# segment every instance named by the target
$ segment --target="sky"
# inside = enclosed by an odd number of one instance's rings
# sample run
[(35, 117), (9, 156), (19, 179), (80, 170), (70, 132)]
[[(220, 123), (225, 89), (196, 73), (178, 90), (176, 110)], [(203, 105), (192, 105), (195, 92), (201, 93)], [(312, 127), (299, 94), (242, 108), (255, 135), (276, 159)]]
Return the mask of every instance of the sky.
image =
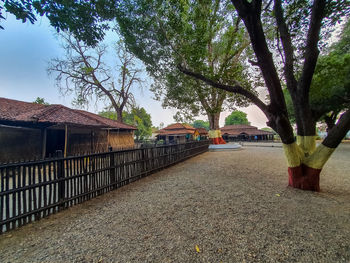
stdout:
[[(60, 45), (60, 41), (55, 32), (45, 17), (39, 18), (37, 22), (33, 25), (29, 23), (23, 23), (17, 20), (11, 14), (5, 14), (6, 20), (1, 23), (5, 30), (0, 30), (0, 97), (30, 102), (34, 101), (37, 97), (41, 97), (51, 104), (61, 104), (73, 108), (72, 102), (75, 95), (64, 95), (60, 94), (54, 80), (54, 76), (48, 76), (47, 71), (48, 63), (51, 59), (63, 57), (64, 51)], [(176, 109), (162, 109), (161, 102), (153, 100), (153, 93), (148, 90), (152, 82), (151, 79), (144, 73), (145, 83), (142, 90), (138, 89), (133, 90), (138, 105), (145, 108), (150, 115), (154, 126), (158, 126), (162, 121), (165, 126), (175, 122), (172, 116), (176, 113)], [(255, 106), (248, 106), (250, 107), (238, 109), (247, 113), (251, 125), (261, 128), (266, 126), (267, 119), (261, 111)], [(85, 110), (96, 113), (103, 110), (105, 104), (101, 103), (92, 103)], [(105, 43), (112, 46), (119, 37), (115, 33), (109, 32), (105, 39)], [(226, 111), (221, 114), (220, 121), (220, 125), (224, 126), (224, 119), (232, 112)], [(197, 119), (207, 120), (205, 116), (202, 116)]]

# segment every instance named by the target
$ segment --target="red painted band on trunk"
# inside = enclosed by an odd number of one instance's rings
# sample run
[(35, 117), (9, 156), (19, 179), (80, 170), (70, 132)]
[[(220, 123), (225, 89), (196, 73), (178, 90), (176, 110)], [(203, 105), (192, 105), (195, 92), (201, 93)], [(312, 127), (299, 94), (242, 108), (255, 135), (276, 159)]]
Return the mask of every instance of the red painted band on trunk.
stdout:
[(289, 186), (296, 188), (298, 188), (304, 190), (316, 191), (320, 191), (319, 181), (320, 177), (319, 177), (321, 170), (322, 169), (314, 169), (303, 164), (297, 167), (288, 167), (289, 181)]
[(211, 138), (211, 143), (214, 144), (226, 144), (225, 140), (221, 137), (217, 137), (215, 138)]

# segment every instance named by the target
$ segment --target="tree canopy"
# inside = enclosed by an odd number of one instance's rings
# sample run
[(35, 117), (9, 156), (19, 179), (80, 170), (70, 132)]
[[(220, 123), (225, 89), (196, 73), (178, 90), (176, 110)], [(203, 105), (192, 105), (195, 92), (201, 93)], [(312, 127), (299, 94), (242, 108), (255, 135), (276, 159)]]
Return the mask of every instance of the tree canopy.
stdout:
[(235, 125), (239, 124), (246, 125), (250, 125), (250, 123), (247, 118), (247, 114), (241, 111), (233, 111), (230, 115), (225, 118), (225, 126), (230, 125)]
[[(325, 53), (320, 56), (317, 62), (310, 89), (310, 106), (314, 114), (317, 121), (321, 121), (326, 123), (329, 130), (333, 127), (338, 117), (339, 113), (349, 108), (350, 102), (350, 82), (349, 78), (350, 72), (350, 46), (347, 42), (350, 38), (350, 19), (344, 26), (341, 34), (339, 40), (332, 45)], [(290, 118), (293, 124), (295, 122), (295, 116), (291, 98), (286, 88), (284, 93)]]
[(45, 99), (41, 97), (37, 97), (35, 101), (32, 103), (38, 104), (49, 105), (49, 103), (45, 101)]
[(230, 82), (234, 79), (239, 80), (249, 91), (251, 84), (245, 66), (243, 56), (249, 55), (247, 48), (249, 44), (248, 37), (242, 25), (238, 22), (239, 18), (232, 15), (233, 6), (229, 2), (215, 1), (154, 1), (140, 0), (136, 1), (125, 1), (119, 6), (117, 18), (120, 30), (130, 50), (140, 59), (144, 62), (149, 73), (154, 77), (155, 83), (151, 90), (156, 94), (156, 98), (163, 101), (163, 106), (175, 108), (179, 110), (176, 116), (177, 121), (189, 120), (200, 114), (207, 114), (212, 129), (218, 129), (219, 113), (226, 108), (233, 109), (235, 104), (241, 106), (246, 105), (246, 100), (241, 96), (221, 90), (215, 89), (207, 84), (182, 74), (178, 69), (178, 64), (185, 64), (198, 71), (203, 71), (212, 78), (226, 82)]
[(206, 128), (204, 129), (208, 130), (210, 129), (209, 124), (209, 122), (207, 121), (199, 120), (195, 120), (192, 124), (193, 127), (196, 128)]
[[(6, 18), (2, 15), (3, 11), (14, 14), (18, 20), (22, 20), (22, 22), (28, 21), (33, 24), (37, 21), (37, 16), (45, 16), (49, 19), (50, 23), (58, 32), (63, 31), (70, 31), (77, 39), (82, 40), (87, 44), (91, 46), (95, 45), (104, 38), (106, 30), (110, 29), (111, 25), (109, 22), (115, 19), (116, 13), (116, 8), (120, 0), (106, 0), (86, 1), (82, 0), (72, 1), (66, 0), (62, 1), (50, 0), (41, 1), (33, 0), (20, 1), (16, 0), (1, 0), (1, 2), (5, 4), (0, 5), (0, 22)], [(6, 26), (1, 26), (2, 29), (6, 29)]]
[[(134, 107), (129, 111), (124, 111), (123, 114), (123, 119), (124, 123), (137, 127), (137, 131), (136, 129), (135, 134), (137, 140), (142, 140), (148, 138), (152, 135), (152, 126), (151, 115), (147, 113), (145, 109), (142, 107)], [(99, 113), (99, 115), (110, 119), (117, 120), (117, 115), (115, 112), (111, 111), (103, 111)]]
[(125, 123), (129, 124), (130, 125), (136, 126), (138, 130), (135, 131), (135, 135), (137, 140), (142, 140), (148, 138), (152, 135), (152, 126), (151, 115), (147, 113), (145, 109), (142, 107), (135, 107), (129, 112), (124, 112), (123, 114)]

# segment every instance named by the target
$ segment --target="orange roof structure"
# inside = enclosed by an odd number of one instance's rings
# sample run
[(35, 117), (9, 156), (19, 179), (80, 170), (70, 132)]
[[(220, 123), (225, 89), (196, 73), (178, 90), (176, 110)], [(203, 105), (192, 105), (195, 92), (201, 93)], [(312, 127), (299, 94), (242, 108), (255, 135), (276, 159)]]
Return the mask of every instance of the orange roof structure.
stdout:
[(51, 105), (46, 105), (26, 102), (4, 98), (0, 98), (0, 124), (15, 124), (13, 123), (30, 124), (34, 125), (36, 124), (57, 125), (62, 124), (76, 126), (84, 126), (102, 128), (136, 130), (136, 127), (119, 122), (85, 111), (72, 109), (62, 105), (57, 104)]
[(246, 134), (250, 136), (261, 135), (272, 135), (273, 133), (268, 131), (260, 130), (256, 127), (248, 125), (230, 125), (220, 128), (222, 135), (226, 134), (228, 135), (237, 136), (241, 134)]
[(176, 124), (172, 124), (158, 131), (158, 135), (179, 135), (194, 134), (194, 133), (196, 129), (190, 125), (178, 123), (174, 123)]

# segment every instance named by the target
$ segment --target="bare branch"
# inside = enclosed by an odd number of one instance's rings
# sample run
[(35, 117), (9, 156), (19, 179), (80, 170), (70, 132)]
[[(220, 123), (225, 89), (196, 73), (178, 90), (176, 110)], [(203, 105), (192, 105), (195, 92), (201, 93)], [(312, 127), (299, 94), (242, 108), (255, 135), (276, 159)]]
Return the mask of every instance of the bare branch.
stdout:
[(277, 25), (281, 40), (283, 48), (285, 60), (284, 67), (284, 73), (286, 80), (288, 89), (291, 93), (296, 91), (297, 87), (297, 82), (294, 75), (294, 69), (293, 48), (291, 38), (289, 31), (286, 24), (285, 19), (283, 15), (283, 12), (281, 0), (275, 0), (275, 3), (274, 8)]

